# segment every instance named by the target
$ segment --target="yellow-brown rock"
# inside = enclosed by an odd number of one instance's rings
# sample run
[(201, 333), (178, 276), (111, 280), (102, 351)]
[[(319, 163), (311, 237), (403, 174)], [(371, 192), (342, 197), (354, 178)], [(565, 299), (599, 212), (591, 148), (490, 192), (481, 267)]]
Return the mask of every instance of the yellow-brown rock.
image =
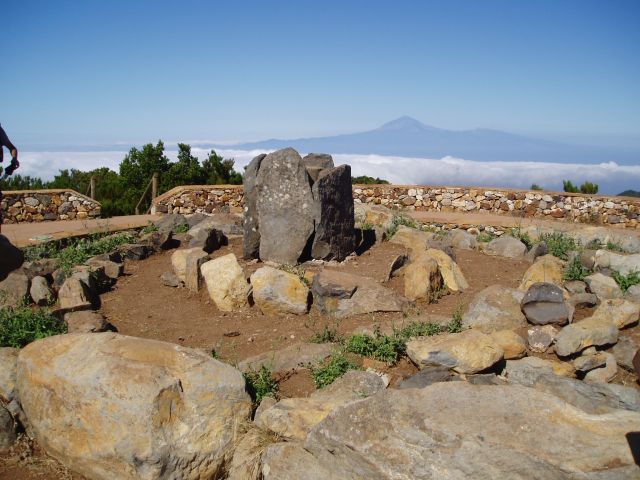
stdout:
[(549, 254), (537, 258), (534, 264), (531, 265), (524, 274), (523, 279), (518, 289), (525, 292), (535, 283), (541, 282), (554, 284), (561, 288), (563, 287), (563, 274), (565, 263), (561, 259)]
[(307, 313), (309, 305), (309, 288), (296, 275), (269, 266), (265, 266), (257, 270), (251, 275), (250, 279), (253, 290), (253, 299), (256, 305), (263, 314), (279, 314), (284, 313), (303, 314)]

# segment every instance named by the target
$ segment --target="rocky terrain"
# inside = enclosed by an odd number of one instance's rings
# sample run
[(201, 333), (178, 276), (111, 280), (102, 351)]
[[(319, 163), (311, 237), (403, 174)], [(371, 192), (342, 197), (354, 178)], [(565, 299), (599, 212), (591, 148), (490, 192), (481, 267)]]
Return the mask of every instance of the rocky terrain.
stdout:
[[(328, 156), (302, 157), (287, 149), (255, 160), (245, 180), (258, 193), (243, 215), (169, 215), (110, 250), (72, 267), (54, 255), (22, 263), (21, 253), (4, 242), (0, 289), (4, 311), (17, 311), (22, 303), (48, 305), (67, 333), (38, 339), (21, 348), (0, 347), (0, 452), (0, 478), (362, 479), (413, 478), (631, 479), (640, 477), (640, 390), (633, 364), (640, 342), (640, 240), (619, 230), (583, 226), (567, 234), (533, 227), (503, 231), (477, 226), (466, 230), (440, 225), (420, 225), (399, 211), (362, 203), (333, 209), (330, 202), (346, 184)], [(277, 191), (265, 168), (291, 172), (285, 191)], [(59, 461), (30, 470), (24, 445), (35, 455)], [(288, 201), (305, 197), (306, 208), (294, 212)], [(275, 215), (274, 202), (291, 215)], [(261, 204), (267, 191), (272, 196), (268, 205)], [(290, 385), (295, 378), (311, 385)]]

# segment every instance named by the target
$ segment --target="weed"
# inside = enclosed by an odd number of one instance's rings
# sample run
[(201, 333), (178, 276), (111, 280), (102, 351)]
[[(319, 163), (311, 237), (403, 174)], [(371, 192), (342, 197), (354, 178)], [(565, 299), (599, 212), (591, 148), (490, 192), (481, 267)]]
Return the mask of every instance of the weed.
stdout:
[(495, 239), (496, 235), (492, 233), (487, 231), (484, 231), (477, 234), (476, 238), (477, 242), (487, 243)]
[(218, 360), (220, 359), (220, 357), (218, 353), (215, 349), (212, 348), (210, 351), (210, 354), (211, 358)]
[(299, 265), (295, 265), (283, 264), (285, 265), (280, 265), (279, 269), (288, 273), (290, 273), (298, 277), (301, 282), (308, 286), (310, 285), (310, 281), (306, 276), (306, 270), (303, 266)]
[(437, 303), (437, 301), (441, 298), (448, 292), (448, 288), (444, 285), (442, 287), (437, 290), (431, 291), (429, 292), (428, 297), (428, 302), (429, 304), (433, 303)]
[(317, 388), (322, 388), (329, 385), (338, 378), (348, 371), (351, 370), (357, 369), (357, 366), (347, 359), (343, 352), (335, 352), (330, 358), (328, 362), (324, 365), (316, 368), (310, 366), (311, 373), (315, 384)]
[(278, 384), (273, 378), (271, 370), (263, 364), (257, 372), (252, 370), (243, 374), (246, 382), (246, 387), (248, 392), (256, 405), (259, 405), (262, 399), (268, 396), (276, 398), (278, 389)]
[(568, 253), (573, 250), (577, 250), (578, 246), (574, 238), (560, 232), (556, 232), (552, 233), (545, 233), (540, 236), (540, 241), (544, 241), (546, 243), (549, 253), (561, 259), (566, 260), (568, 259)]
[(605, 247), (607, 250), (620, 253), (624, 253), (625, 251), (624, 247), (619, 243), (611, 241), (608, 241)]
[(366, 223), (362, 223), (360, 228), (361, 228), (362, 231), (368, 231), (373, 230), (374, 227), (373, 224), (365, 222)]
[(515, 227), (511, 229), (510, 234), (513, 237), (519, 240), (526, 245), (528, 251), (534, 245), (528, 233), (522, 231), (521, 227)]
[(337, 328), (325, 325), (322, 330), (322, 331), (314, 333), (310, 340), (311, 343), (318, 343), (316, 344), (325, 343), (341, 343), (343, 339), (341, 335), (338, 332)]
[(33, 341), (50, 336), (66, 333), (67, 329), (66, 324), (55, 317), (48, 311), (43, 309), (34, 309), (24, 306), (22, 307), (5, 307), (0, 310), (0, 347), (8, 347), (21, 348)]
[(362, 334), (355, 334), (348, 338), (345, 349), (349, 352), (375, 359), (391, 364), (396, 362), (400, 354), (404, 353), (406, 346), (402, 339), (395, 335), (383, 335), (377, 330), (373, 336)]
[(157, 225), (150, 221), (148, 221), (147, 225), (142, 229), (142, 233), (147, 234), (149, 233), (156, 232), (159, 230)]
[(387, 240), (392, 238), (395, 234), (401, 225), (416, 229), (420, 227), (415, 220), (401, 215), (393, 217), (391, 226), (388, 227), (385, 232), (385, 237)]
[(448, 333), (459, 333), (463, 330), (462, 325), (462, 319), (464, 308), (464, 303), (459, 303), (452, 315), (452, 319), (447, 325), (447, 329)]
[(634, 270), (627, 275), (626, 276), (618, 272), (613, 272), (612, 276), (622, 291), (625, 292), (632, 286), (635, 285), (640, 284), (640, 272)]
[(428, 336), (433, 336), (443, 332), (443, 330), (441, 326), (435, 323), (427, 322), (411, 322), (404, 326), (401, 330), (394, 330), (394, 334), (406, 342), (408, 340), (413, 337)]
[(592, 239), (585, 245), (585, 249), (590, 250), (598, 250), (603, 248), (603, 243), (598, 239)]
[(188, 224), (182, 224), (175, 226), (173, 230), (175, 232), (173, 233), (180, 234), (186, 233), (188, 232), (190, 228)]
[(591, 271), (583, 266), (580, 257), (576, 256), (572, 261), (568, 263), (564, 270), (563, 275), (563, 279), (570, 281), (574, 280), (583, 281), (585, 277), (591, 274)]

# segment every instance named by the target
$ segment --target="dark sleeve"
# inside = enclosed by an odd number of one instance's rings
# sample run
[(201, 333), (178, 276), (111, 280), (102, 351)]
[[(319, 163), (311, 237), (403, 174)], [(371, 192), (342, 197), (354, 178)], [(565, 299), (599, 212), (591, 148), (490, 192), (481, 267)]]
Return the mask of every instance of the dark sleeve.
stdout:
[(0, 125), (0, 149), (2, 145), (3, 146), (10, 150), (16, 149), (14, 145), (12, 144), (3, 128)]

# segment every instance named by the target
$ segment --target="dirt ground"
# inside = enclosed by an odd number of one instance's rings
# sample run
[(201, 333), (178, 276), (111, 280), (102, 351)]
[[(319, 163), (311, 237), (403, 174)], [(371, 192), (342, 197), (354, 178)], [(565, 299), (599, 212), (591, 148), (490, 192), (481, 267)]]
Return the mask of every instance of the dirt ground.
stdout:
[[(362, 326), (377, 324), (381, 326), (399, 325), (417, 316), (436, 315), (451, 317), (455, 310), (466, 307), (480, 290), (495, 284), (514, 288), (518, 286), (529, 263), (525, 261), (488, 256), (477, 251), (455, 250), (455, 258), (471, 287), (463, 293), (445, 295), (433, 303), (419, 302), (409, 314), (393, 313), (375, 313), (355, 316), (338, 321), (321, 315), (312, 308), (310, 315), (263, 316), (256, 307), (229, 313), (219, 311), (210, 299), (204, 286), (197, 295), (184, 288), (172, 288), (163, 285), (159, 277), (171, 269), (171, 251), (162, 252), (142, 261), (127, 262), (124, 275), (111, 290), (101, 296), (101, 311), (121, 334), (160, 340), (215, 352), (221, 360), (233, 364), (266, 351), (283, 348), (294, 343), (307, 341), (317, 332), (327, 326), (345, 335)], [(82, 480), (80, 476), (72, 474), (39, 451), (38, 447), (23, 439), (11, 452), (0, 457), (0, 480), (26, 480), (59, 479)], [(402, 280), (397, 278), (385, 282), (389, 267), (396, 255), (407, 252), (402, 246), (383, 242), (350, 261), (324, 267), (370, 277), (380, 281), (386, 286), (402, 293)], [(293, 373), (277, 374), (281, 397), (306, 396), (315, 389), (310, 373), (306, 369)], [(404, 358), (391, 368), (379, 362), (357, 358), (362, 367), (372, 366), (389, 374), (392, 384), (416, 372), (416, 367)], [(214, 258), (232, 252), (241, 259), (242, 238), (232, 238), (229, 245), (212, 254)], [(263, 264), (255, 262), (240, 261), (248, 276)], [(633, 378), (622, 373), (617, 383), (637, 385)], [(622, 333), (640, 339), (640, 329)], [(309, 264), (305, 270), (313, 272), (323, 267)], [(576, 320), (589, 315), (588, 310), (577, 312)]]

